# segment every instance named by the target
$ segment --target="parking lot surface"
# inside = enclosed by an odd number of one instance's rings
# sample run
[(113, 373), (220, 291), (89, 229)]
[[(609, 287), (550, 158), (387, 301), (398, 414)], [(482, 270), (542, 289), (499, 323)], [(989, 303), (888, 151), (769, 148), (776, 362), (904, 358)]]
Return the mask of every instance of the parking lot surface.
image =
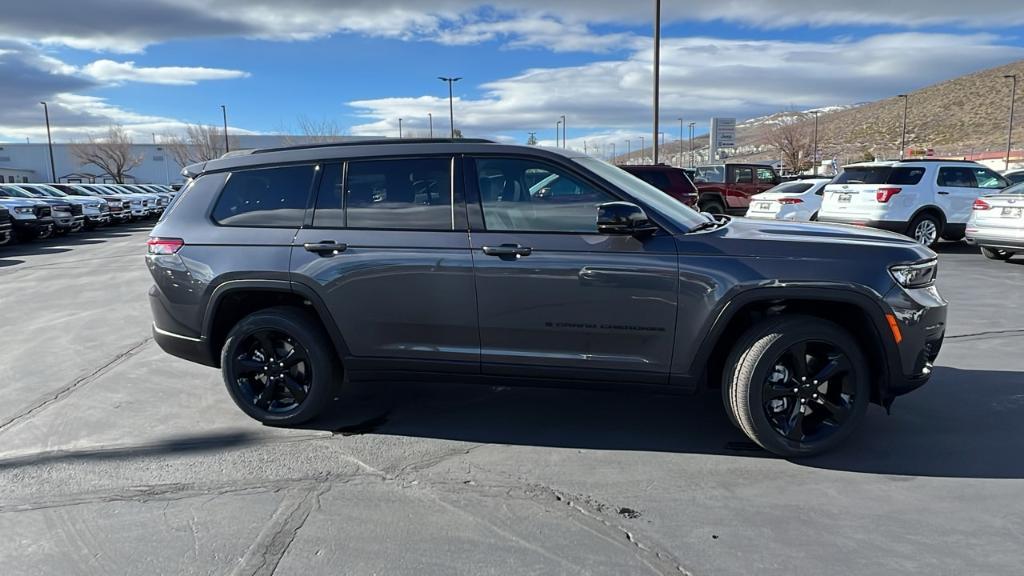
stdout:
[(167, 356), (152, 343), (146, 291), (151, 281), (143, 261), (145, 227), (119, 227), (64, 239), (0, 248), (0, 387), (0, 571), (9, 574), (561, 574), (1020, 574), (1024, 553), (1024, 260), (990, 262), (965, 245), (941, 245), (939, 289), (951, 303), (947, 339), (929, 385), (895, 403), (891, 416), (872, 405), (866, 424), (851, 441), (825, 457), (787, 462), (759, 450), (727, 422), (717, 394), (674, 398), (628, 392), (582, 392), (486, 387), (393, 385), (340, 397), (328, 416), (302, 429), (274, 429), (253, 423), (232, 404), (216, 371)]

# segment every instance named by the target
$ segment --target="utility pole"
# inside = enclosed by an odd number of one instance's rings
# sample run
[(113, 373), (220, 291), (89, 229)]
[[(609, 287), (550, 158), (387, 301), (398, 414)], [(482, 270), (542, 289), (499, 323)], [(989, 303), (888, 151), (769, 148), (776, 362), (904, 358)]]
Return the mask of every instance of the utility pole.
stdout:
[(1014, 107), (1016, 94), (1017, 76), (1016, 74), (1002, 76), (1006, 79), (1012, 79), (1012, 84), (1010, 100), (1009, 122), (1008, 126), (1007, 151), (1005, 162), (1005, 170), (1009, 170), (1009, 165), (1012, 148), (1013, 125), (1014, 117)]
[(813, 172), (814, 176), (818, 176), (818, 170), (820, 162), (818, 160), (818, 116), (820, 112), (819, 110), (814, 110), (810, 112), (814, 115), (814, 147), (812, 163), (813, 161)]
[(225, 153), (230, 152), (229, 148), (228, 129), (226, 113), (226, 105), (221, 105), (222, 110), (224, 133), (224, 137)]
[(50, 165), (51, 167), (51, 182), (56, 182), (57, 180), (53, 153), (50, 123), (48, 113), (48, 106), (45, 101), (41, 101), (42, 107), (43, 105), (47, 132)]
[(658, 139), (659, 127), (660, 105), (659, 99), (660, 91), (660, 48), (661, 26), (661, 0), (655, 0), (654, 46), (653, 69), (653, 111), (654, 115), (653, 128), (653, 135), (654, 139), (653, 150), (653, 164), (658, 164), (659, 160), (659, 154)]
[(444, 81), (448, 83), (449, 91), (450, 119), (451, 135), (451, 139), (455, 139), (454, 119), (453, 110), (453, 83), (463, 79), (460, 77), (438, 77), (439, 80)]
[(695, 122), (691, 122), (688, 124), (689, 130), (689, 141), (690, 163), (691, 170), (694, 166), (693, 131), (694, 133)]
[(562, 148), (566, 148), (566, 116), (561, 114), (562, 136)]
[(904, 99), (904, 111), (902, 127), (902, 133), (900, 154), (899, 156), (901, 161), (905, 158), (906, 144), (907, 119), (908, 113), (908, 105), (909, 97), (905, 94), (901, 94), (896, 97)]
[(429, 131), (429, 136), (432, 140), (433, 136), (432, 114), (432, 113), (428, 113)]

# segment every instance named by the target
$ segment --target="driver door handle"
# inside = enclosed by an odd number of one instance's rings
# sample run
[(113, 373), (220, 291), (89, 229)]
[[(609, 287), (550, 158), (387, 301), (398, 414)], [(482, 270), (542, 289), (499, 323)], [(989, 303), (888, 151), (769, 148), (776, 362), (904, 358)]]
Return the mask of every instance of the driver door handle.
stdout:
[(330, 241), (322, 241), (318, 243), (307, 243), (303, 244), (303, 248), (307, 251), (320, 254), (322, 256), (333, 256), (345, 251), (348, 247), (347, 244)]
[(483, 253), (490, 256), (494, 256), (506, 258), (516, 258), (529, 256), (532, 252), (532, 248), (528, 247), (524, 247), (517, 244), (503, 244), (499, 246), (482, 246)]

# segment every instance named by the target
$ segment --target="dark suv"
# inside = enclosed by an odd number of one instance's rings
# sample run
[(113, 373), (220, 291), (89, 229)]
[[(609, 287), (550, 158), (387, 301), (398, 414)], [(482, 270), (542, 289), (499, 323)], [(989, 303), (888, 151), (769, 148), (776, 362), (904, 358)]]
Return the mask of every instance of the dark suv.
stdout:
[(945, 333), (946, 304), (935, 289), (936, 254), (907, 238), (882, 231), (785, 222), (705, 217), (614, 166), (573, 152), (473, 141), (405, 140), (265, 150), (192, 165), (183, 172), (192, 179), (151, 233), (147, 261), (155, 283), (150, 292), (156, 342), (171, 354), (222, 369), (228, 392), (241, 409), (261, 422), (290, 426), (316, 417), (343, 381), (432, 380), (532, 385), (625, 386), (671, 393), (721, 387), (728, 417), (758, 444), (783, 456), (809, 455), (836, 445), (863, 421), (869, 401), (885, 405), (927, 381)]

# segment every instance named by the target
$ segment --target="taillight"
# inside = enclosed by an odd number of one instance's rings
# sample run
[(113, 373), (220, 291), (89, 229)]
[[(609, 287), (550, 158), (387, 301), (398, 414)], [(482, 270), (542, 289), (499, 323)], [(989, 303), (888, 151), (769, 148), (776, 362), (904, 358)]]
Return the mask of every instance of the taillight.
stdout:
[(895, 187), (882, 187), (877, 189), (876, 194), (876, 198), (877, 202), (882, 203), (886, 203), (895, 195), (901, 192), (901, 188)]
[(980, 199), (976, 199), (973, 204), (972, 209), (975, 210), (982, 211), (991, 209), (990, 205), (984, 201)]
[(184, 240), (177, 238), (170, 238), (150, 237), (147, 241), (148, 254), (155, 255), (174, 255), (184, 244)]
[(803, 200), (799, 198), (781, 198), (776, 201), (784, 205), (798, 204), (803, 203)]

